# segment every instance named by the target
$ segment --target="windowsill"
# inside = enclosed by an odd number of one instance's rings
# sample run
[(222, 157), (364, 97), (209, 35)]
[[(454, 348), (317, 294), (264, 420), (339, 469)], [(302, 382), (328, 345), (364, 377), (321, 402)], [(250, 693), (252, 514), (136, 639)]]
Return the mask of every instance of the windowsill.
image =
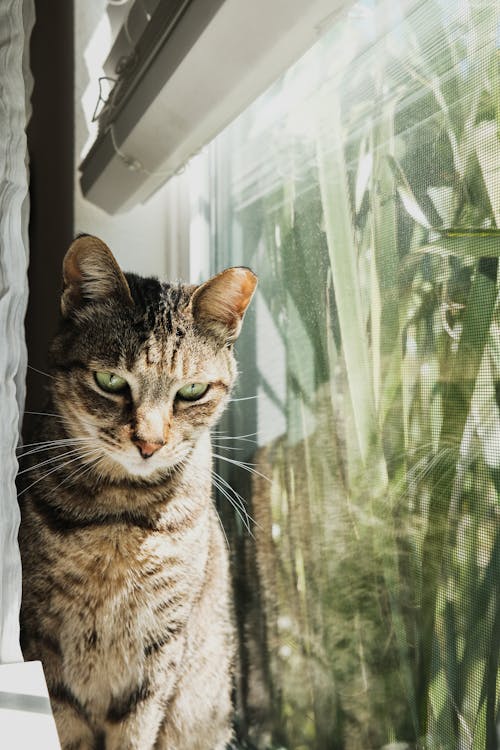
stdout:
[(40, 662), (22, 662), (10, 664), (0, 665), (0, 733), (2, 750), (60, 750), (60, 746), (50, 704), (43, 670)]

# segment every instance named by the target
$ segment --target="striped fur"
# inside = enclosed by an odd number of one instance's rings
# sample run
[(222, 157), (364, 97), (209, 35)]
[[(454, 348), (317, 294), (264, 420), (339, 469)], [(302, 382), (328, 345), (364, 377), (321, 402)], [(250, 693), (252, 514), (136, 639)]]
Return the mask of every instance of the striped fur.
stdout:
[[(63, 750), (222, 750), (231, 739), (231, 691), (234, 648), (226, 546), (211, 499), (211, 454), (209, 430), (223, 410), (237, 372), (231, 346), (255, 287), (255, 277), (247, 269), (230, 269), (201, 287), (170, 285), (121, 273), (109, 250), (95, 237), (77, 239), (65, 258), (61, 328), (50, 350), (53, 364), (49, 404), (33, 432), (33, 442), (69, 441), (25, 449), (20, 487), (22, 518), (20, 541), (23, 564), (22, 646), (26, 659), (42, 659)], [(101, 392), (93, 371), (112, 371), (125, 378), (131, 387), (123, 395)], [(211, 384), (199, 402), (179, 401), (175, 393), (188, 382)], [(145, 459), (138, 447), (138, 435), (141, 441), (162, 441), (162, 447)]]

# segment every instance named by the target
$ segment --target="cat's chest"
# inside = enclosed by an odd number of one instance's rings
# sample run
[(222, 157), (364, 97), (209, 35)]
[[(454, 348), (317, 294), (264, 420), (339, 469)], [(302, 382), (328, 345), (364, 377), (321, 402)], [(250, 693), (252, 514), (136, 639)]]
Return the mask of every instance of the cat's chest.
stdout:
[(74, 685), (80, 699), (102, 709), (108, 704), (111, 696), (127, 690), (128, 686), (136, 684), (143, 668), (145, 651), (148, 643), (157, 639), (163, 628), (167, 629), (174, 622), (183, 626), (187, 621), (193, 599), (200, 588), (200, 574), (203, 568), (203, 550), (198, 548), (198, 560), (189, 555), (185, 545), (180, 545), (166, 535), (156, 534), (145, 536), (103, 534), (99, 539), (93, 538), (93, 548), (86, 545), (75, 549), (69, 557), (68, 571), (79, 576), (83, 584), (76, 586), (73, 597), (67, 602), (61, 635), (64, 669), (71, 673), (70, 682)]
[(148, 610), (153, 592), (161, 585), (177, 590), (188, 595), (203, 568), (203, 549), (198, 546), (196, 555), (192, 554), (191, 547), (186, 540), (176, 539), (165, 533), (153, 532), (145, 534), (119, 529), (74, 539), (70, 549), (65, 550), (65, 577), (74, 580), (77, 589), (73, 604), (77, 610), (82, 604), (79, 593), (84, 594), (92, 612), (106, 611), (107, 621), (114, 621), (114, 616), (127, 618), (137, 613), (144, 607)]

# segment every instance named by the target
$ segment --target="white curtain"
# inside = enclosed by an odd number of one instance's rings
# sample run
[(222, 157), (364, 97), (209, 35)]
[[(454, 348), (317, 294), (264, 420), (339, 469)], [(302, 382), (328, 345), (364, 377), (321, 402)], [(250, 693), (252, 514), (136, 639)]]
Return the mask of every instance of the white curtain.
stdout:
[(25, 129), (29, 115), (29, 97), (31, 93), (31, 77), (28, 64), (29, 39), (34, 21), (34, 0), (1, 0), (0, 5), (0, 664), (23, 660), (19, 644), (19, 611), (21, 596), (21, 567), (17, 539), (19, 516), (14, 479), (17, 469), (16, 453), (25, 392), (26, 352), (24, 336), (24, 320), (28, 290), (27, 284), (28, 244), (27, 234), (29, 205), (28, 199), (27, 148)]

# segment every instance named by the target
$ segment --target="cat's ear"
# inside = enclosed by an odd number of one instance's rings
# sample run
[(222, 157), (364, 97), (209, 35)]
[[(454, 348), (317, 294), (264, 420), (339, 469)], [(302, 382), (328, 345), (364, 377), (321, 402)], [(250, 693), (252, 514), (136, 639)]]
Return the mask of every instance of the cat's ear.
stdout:
[(242, 267), (235, 267), (224, 270), (195, 289), (191, 299), (191, 308), (194, 319), (203, 328), (225, 342), (230, 343), (238, 337), (245, 312), (251, 300), (257, 285), (257, 277), (250, 269)]
[(117, 299), (129, 305), (133, 305), (131, 294), (126, 280), (113, 255), (105, 243), (96, 237), (89, 235), (82, 235), (75, 240), (67, 251), (63, 263), (63, 278), (64, 286), (61, 301), (61, 310), (64, 317), (68, 317), (74, 311), (93, 301), (101, 301), (109, 299)]

